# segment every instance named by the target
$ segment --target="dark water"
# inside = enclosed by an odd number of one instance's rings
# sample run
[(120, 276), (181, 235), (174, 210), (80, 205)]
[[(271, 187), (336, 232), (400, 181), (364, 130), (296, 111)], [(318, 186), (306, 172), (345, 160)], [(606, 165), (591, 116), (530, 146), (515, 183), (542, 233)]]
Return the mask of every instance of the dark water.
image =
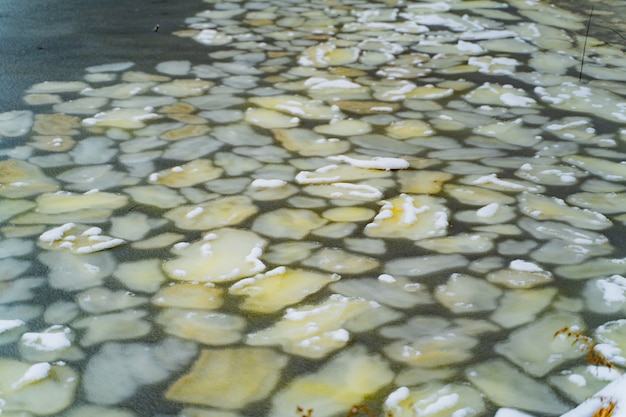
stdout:
[[(25, 88), (43, 81), (73, 81), (83, 78), (85, 67), (120, 61), (134, 61), (138, 69), (151, 70), (155, 64), (164, 60), (190, 58), (192, 48), (185, 48), (183, 39), (173, 36), (171, 32), (185, 28), (184, 19), (203, 9), (202, 3), (196, 0), (32, 0), (24, 1), (0, 0), (0, 92), (0, 112), (27, 107), (22, 100)], [(159, 25), (159, 31), (154, 33), (155, 25)]]

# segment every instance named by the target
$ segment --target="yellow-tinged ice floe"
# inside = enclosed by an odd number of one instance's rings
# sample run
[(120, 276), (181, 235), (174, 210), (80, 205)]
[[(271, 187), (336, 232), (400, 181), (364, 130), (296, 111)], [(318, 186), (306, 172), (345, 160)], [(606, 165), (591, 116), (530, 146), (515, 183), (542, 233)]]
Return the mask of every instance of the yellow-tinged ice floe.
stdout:
[(303, 185), (310, 184), (331, 184), (340, 181), (353, 181), (376, 178), (388, 178), (392, 174), (382, 169), (361, 169), (366, 168), (366, 164), (371, 163), (374, 167), (375, 160), (355, 160), (355, 162), (362, 162), (363, 168), (353, 165), (327, 165), (319, 168), (314, 171), (302, 171), (297, 174), (295, 178), (296, 182)]
[(404, 120), (395, 121), (387, 126), (386, 130), (391, 137), (401, 140), (417, 137), (423, 137), (432, 136), (435, 132), (427, 122), (421, 120), (407, 119), (402, 119)]
[(194, 31), (190, 35), (196, 41), (202, 44), (207, 45), (215, 46), (224, 45), (232, 42), (232, 37), (224, 33), (211, 29), (204, 29), (200, 31)]
[(514, 218), (516, 215), (516, 208), (496, 203), (491, 203), (474, 211), (475, 210), (462, 211), (455, 213), (454, 218), (463, 222), (469, 223), (488, 224), (503, 224)]
[(98, 209), (106, 209), (113, 210), (125, 206), (128, 202), (128, 197), (119, 194), (96, 191), (79, 194), (67, 192), (46, 193), (39, 196), (36, 201), (38, 210), (43, 213), (52, 214), (69, 212), (91, 208)]
[(161, 116), (155, 113), (142, 109), (130, 108), (115, 108), (109, 111), (97, 113), (92, 117), (83, 119), (82, 124), (86, 126), (118, 127), (125, 129), (135, 129), (145, 127), (145, 121), (160, 118)]
[(240, 223), (252, 215), (257, 213), (258, 209), (252, 202), (250, 198), (245, 196), (230, 196), (194, 205), (186, 205), (175, 208), (165, 213), (164, 217), (173, 221), (178, 228), (189, 230), (207, 230), (236, 224)]
[(267, 212), (260, 215), (256, 218), (253, 224), (252, 229), (257, 232), (275, 238), (279, 238), (302, 239), (312, 231), (326, 224), (327, 220), (319, 216), (316, 212), (306, 209), (281, 208), (276, 210)]
[(309, 305), (288, 309), (280, 321), (276, 322), (273, 326), (248, 335), (247, 344), (255, 346), (281, 345), (284, 351), (300, 356), (311, 358), (322, 358), (334, 351), (346, 345), (350, 339), (350, 333), (343, 327), (347, 322), (363, 314), (371, 314), (381, 306), (377, 303), (360, 298), (350, 298), (337, 294), (333, 294), (319, 305)]
[(355, 100), (337, 100), (332, 102), (342, 110), (360, 115), (379, 114), (394, 113), (400, 108), (399, 104), (379, 101)]
[(56, 94), (27, 94), (23, 99), (27, 104), (32, 105), (58, 104), (62, 102), (62, 98)]
[(490, 317), (491, 320), (503, 327), (510, 328), (516, 327), (522, 324), (532, 322), (538, 314), (546, 308), (552, 301), (558, 291), (557, 288), (538, 288), (531, 290), (526, 289), (506, 291), (500, 300), (498, 308), (494, 311)]
[(232, 281), (244, 277), (252, 276), (263, 271), (266, 267), (259, 258), (267, 241), (253, 232), (229, 228), (223, 228), (211, 233), (206, 234), (202, 239), (192, 243), (179, 243), (174, 246), (174, 251), (178, 257), (164, 262), (163, 269), (170, 278), (183, 281), (220, 282)]
[(498, 191), (488, 189), (481, 187), (452, 184), (446, 184), (444, 187), (444, 192), (464, 204), (475, 206), (486, 206), (490, 204), (511, 204), (516, 202), (515, 198), (511, 196)]
[(423, 416), (436, 417), (459, 416), (470, 417), (483, 414), (485, 407), (482, 393), (470, 386), (457, 384), (444, 384), (436, 382), (431, 382), (411, 389), (405, 386), (400, 387), (388, 395), (384, 403), (385, 415), (389, 417), (414, 417)]
[(13, 218), (12, 222), (15, 224), (24, 225), (29, 225), (42, 224), (51, 225), (64, 224), (70, 222), (85, 224), (93, 224), (104, 223), (110, 220), (112, 211), (109, 209), (86, 209), (77, 211), (52, 214), (41, 213), (35, 210), (23, 214)]
[(154, 184), (161, 184), (169, 187), (178, 188), (188, 187), (200, 183), (212, 180), (221, 176), (223, 171), (222, 169), (214, 166), (211, 160), (205, 159), (195, 159), (183, 165), (182, 165), (150, 174), (148, 181)]
[(81, 309), (87, 312), (96, 314), (132, 308), (146, 303), (148, 299), (126, 290), (113, 291), (101, 286), (87, 289), (78, 294), (76, 298)]
[(552, 312), (544, 315), (537, 320), (513, 331), (505, 341), (498, 343), (495, 347), (495, 351), (520, 367), (527, 373), (535, 377), (543, 377), (556, 368), (573, 359), (582, 357), (586, 352), (576, 347), (572, 347), (570, 338), (565, 334), (554, 335), (559, 329), (568, 328), (577, 328), (581, 332), (585, 331), (584, 321), (581, 316), (566, 312)]
[(274, 396), (272, 409), (268, 415), (272, 417), (282, 417), (292, 415), (299, 406), (305, 410), (311, 409), (314, 416), (319, 417), (329, 417), (349, 411), (350, 407), (363, 402), (365, 398), (372, 395), (392, 381), (393, 373), (387, 363), (378, 355), (369, 355), (364, 346), (356, 346), (342, 352), (323, 365), (318, 371), (297, 378)]
[(79, 132), (75, 129), (80, 127), (80, 119), (77, 117), (59, 113), (53, 114), (39, 114), (35, 115), (35, 122), (32, 129), (33, 131), (42, 135), (72, 135)]
[(29, 200), (23, 199), (2, 199), (0, 202), (0, 222), (4, 223), (9, 219), (16, 215), (29, 210), (35, 207), (35, 203)]
[(301, 118), (317, 120), (324, 120), (339, 119), (344, 117), (338, 107), (325, 104), (319, 100), (312, 100), (304, 96), (296, 95), (275, 95), (277, 96), (256, 97), (252, 97), (249, 101), (254, 104), (264, 108), (274, 110), (292, 115)]
[(373, 269), (379, 266), (379, 262), (372, 258), (354, 254), (339, 248), (321, 248), (303, 262), (304, 265), (321, 269), (327, 271), (338, 273), (353, 274), (359, 274)]
[(116, 340), (130, 340), (137, 339), (148, 334), (152, 327), (151, 322), (142, 319), (146, 316), (147, 312), (143, 310), (134, 310), (130, 309), (119, 312), (107, 314), (89, 316), (73, 322), (72, 326), (82, 331), (82, 337), (80, 341), (81, 346), (87, 347), (107, 341)]
[(476, 233), (474, 234), (465, 233), (452, 236), (441, 237), (430, 239), (423, 239), (415, 243), (418, 246), (439, 253), (459, 253), (463, 254), (476, 253), (482, 253), (490, 251), (494, 247), (493, 240), (496, 235), (483, 233), (483, 234)]
[(403, 171), (398, 173), (398, 177), (400, 184), (400, 191), (404, 193), (415, 194), (436, 194), (440, 193), (445, 183), (453, 178), (453, 174), (437, 171), (418, 170), (414, 171)]
[(334, 43), (328, 42), (309, 47), (305, 50), (298, 59), (298, 63), (303, 66), (313, 66), (318, 68), (322, 68), (346, 65), (356, 62), (361, 52), (359, 48), (353, 47), (338, 47)]
[(288, 268), (281, 266), (262, 274), (240, 280), (229, 288), (229, 293), (246, 297), (240, 307), (245, 310), (266, 313), (275, 312), (289, 305), (297, 303), (309, 295), (316, 292), (328, 283), (341, 279), (338, 274), (323, 274), (318, 272)]
[[(409, 67), (401, 66), (396, 63), (396, 66), (384, 66), (378, 69), (376, 73), (378, 76), (383, 77), (389, 80), (402, 79), (413, 79), (427, 75), (431, 73), (431, 69), (418, 66), (412, 67), (414, 66)], [(420, 58), (416, 57), (414, 62), (411, 63), (419, 63)], [(426, 59), (430, 59), (425, 56), (422, 56)]]
[(309, 258), (313, 250), (322, 246), (319, 242), (309, 241), (302, 241), (304, 240), (296, 241), (290, 240), (283, 243), (275, 243), (269, 247), (268, 252), (264, 254), (264, 259), (274, 264), (283, 265), (291, 264)]
[(534, 182), (539, 184), (563, 186), (566, 185), (573, 185), (578, 183), (579, 179), (588, 176), (588, 173), (574, 167), (559, 164), (551, 165), (544, 165), (525, 163), (514, 173), (517, 177)]
[(46, 136), (44, 135), (34, 135), (31, 137), (32, 141), (30, 143), (33, 147), (44, 151), (53, 152), (65, 152), (74, 147), (76, 142), (69, 136), (57, 135)]
[(306, 193), (317, 196), (329, 199), (367, 201), (375, 201), (382, 198), (383, 194), (379, 187), (366, 184), (357, 184), (342, 182), (335, 182), (331, 184), (317, 184), (305, 186), (303, 189)]
[(577, 166), (608, 181), (613, 181), (620, 182), (626, 180), (626, 164), (619, 162), (614, 162), (610, 161), (605, 158), (598, 158), (582, 155), (573, 155), (563, 158), (563, 161)]
[(488, 105), (514, 107), (536, 107), (536, 101), (528, 96), (523, 89), (517, 89), (510, 85), (501, 85), (487, 82), (482, 85), (474, 89), (463, 97), (470, 103), (481, 105)]
[[(402, 309), (412, 308), (418, 305), (426, 305), (434, 303), (430, 295), (430, 290), (425, 286), (410, 281), (403, 277), (395, 277), (388, 274), (382, 274), (377, 278), (366, 278), (359, 276), (354, 279), (345, 279), (330, 285), (330, 289), (346, 296), (356, 297), (360, 297), (375, 301), (390, 307)], [(392, 314), (383, 314), (377, 313), (375, 321), (372, 317), (368, 317), (369, 322), (365, 327), (366, 329), (373, 328), (390, 321), (394, 321), (402, 315), (394, 310), (389, 310)], [(354, 323), (349, 326), (351, 330), (361, 331), (362, 327), (355, 328)]]
[(285, 128), (292, 128), (298, 126), (301, 120), (297, 117), (287, 115), (278, 111), (264, 108), (248, 108), (245, 113), (244, 120), (249, 123), (268, 129)]
[(123, 81), (130, 82), (166, 82), (170, 80), (170, 77), (162, 75), (148, 73), (140, 71), (125, 71), (121, 77)]
[(490, 56), (482, 56), (478, 57), (470, 57), (467, 62), (470, 66), (476, 67), (479, 72), (492, 75), (512, 75), (515, 71), (516, 66), (520, 65), (520, 62), (515, 59), (501, 56), (494, 57)]
[(128, 290), (151, 293), (157, 291), (166, 280), (166, 278), (161, 269), (161, 261), (158, 259), (144, 259), (139, 261), (127, 262), (119, 264), (112, 275), (125, 286)]
[(494, 283), (510, 288), (531, 288), (542, 285), (553, 281), (553, 274), (549, 271), (545, 270), (534, 263), (521, 260), (511, 261), (508, 268), (490, 272), (487, 276), (487, 281)]
[(540, 98), (545, 103), (549, 106), (559, 109), (585, 113), (618, 123), (622, 123), (626, 121), (626, 109), (623, 104), (623, 97), (597, 86), (593, 88), (572, 82), (564, 82), (558, 85), (546, 87), (535, 87), (534, 91)]
[[(280, 377), (281, 371), (288, 361), (286, 356), (265, 348), (247, 348), (243, 348), (203, 350), (189, 372), (177, 380), (167, 391), (166, 398), (171, 401), (214, 407), (221, 409), (240, 409), (252, 402), (263, 400), (271, 393)], [(212, 415), (222, 415), (220, 411), (213, 410)]]
[(307, 89), (307, 95), (314, 99), (330, 101), (334, 104), (336, 99), (340, 97), (344, 100), (367, 100), (371, 98), (368, 86), (357, 84), (342, 76), (341, 77), (328, 79), (320, 77), (312, 77), (301, 83), (303, 89)]
[(2, 358), (0, 362), (0, 392), (2, 396), (2, 411), (9, 414), (22, 415), (26, 414), (47, 415), (56, 415), (66, 408), (71, 405), (79, 380), (78, 375), (71, 367), (51, 364), (47, 362), (41, 362), (33, 364)]
[[(170, 130), (160, 135), (160, 138), (170, 141), (177, 141), (190, 138), (197, 137), (204, 135), (212, 129), (208, 125), (202, 124), (192, 124), (187, 121), (185, 125), (182, 127)], [(205, 123), (208, 121), (205, 119), (199, 118), (200, 120), (193, 119), (193, 121), (201, 122)], [(167, 116), (171, 118), (175, 118), (177, 116), (169, 115)], [(188, 116), (189, 118), (194, 116)]]
[(361, 120), (349, 119), (344, 119), (342, 120), (331, 120), (330, 124), (316, 126), (313, 130), (318, 133), (325, 135), (338, 136), (353, 136), (370, 133), (373, 130), (370, 124)]
[[(548, 382), (570, 400), (579, 405), (561, 417), (583, 417), (590, 416), (594, 413), (609, 409), (611, 400), (619, 400), (626, 386), (626, 377), (620, 376), (617, 369), (610, 369), (600, 366), (582, 365), (568, 368), (567, 372), (556, 373), (547, 378)], [(614, 413), (610, 416), (619, 417), (621, 413)], [(615, 410), (621, 408), (616, 405)], [(607, 384), (607, 379), (612, 381)]]
[(155, 83), (151, 82), (135, 82), (131, 83), (122, 83), (94, 89), (95, 88), (88, 87), (81, 91), (81, 95), (92, 97), (103, 97), (117, 99), (126, 99), (145, 93)]
[(454, 93), (454, 89), (438, 87), (431, 85), (426, 85), (418, 86), (410, 81), (404, 80), (387, 79), (375, 83), (372, 87), (374, 91), (373, 96), (375, 99), (387, 102), (397, 102), (409, 99), (434, 100), (450, 96)]
[(160, 307), (170, 307), (185, 308), (201, 310), (211, 310), (219, 308), (223, 303), (223, 290), (209, 283), (202, 284), (188, 283), (172, 283), (172, 284), (161, 288), (152, 298), (152, 303)]
[(346, 140), (342, 140), (338, 138), (327, 138), (308, 129), (293, 128), (291, 129), (272, 129), (276, 140), (280, 142), (284, 148), (290, 151), (298, 153), (303, 156), (324, 156), (340, 154), (349, 150), (351, 146), (350, 142)]
[(169, 208), (173, 208), (186, 203), (188, 201), (175, 190), (161, 185), (155, 185), (153, 186), (138, 186), (126, 188), (125, 187), (124, 192), (131, 196), (132, 199), (139, 203), (157, 207), (165, 209)]
[(447, 308), (454, 313), (463, 313), (494, 310), (498, 305), (498, 301), (503, 291), (499, 288), (487, 282), (483, 279), (477, 278), (465, 274), (453, 273), (446, 283), (437, 287), (435, 293), (436, 299)]
[(4, 161), (0, 161), (0, 196), (8, 198), (20, 198), (34, 195), (46, 192), (52, 192), (58, 189), (57, 183), (52, 179), (45, 175), (39, 167), (28, 162), (13, 159), (9, 159)]
[[(409, 162), (402, 158), (386, 157), (374, 157), (370, 159), (353, 158), (346, 155), (339, 155), (335, 156), (329, 156), (328, 160), (344, 162), (354, 167), (358, 168), (389, 171), (390, 170), (396, 170), (409, 168)], [(341, 178), (345, 180), (348, 178)]]
[(362, 207), (334, 207), (336, 208), (331, 208), (321, 213), (322, 217), (335, 222), (356, 222), (368, 220), (372, 219), (375, 216), (376, 212), (368, 208)]
[(60, 360), (68, 360), (72, 361), (84, 359), (84, 354), (78, 347), (73, 345), (75, 334), (70, 328), (62, 325), (53, 325), (39, 332), (26, 332), (21, 335), (18, 344), (19, 353), (22, 358), (31, 362), (48, 362)]
[[(571, 204), (584, 208), (592, 209), (600, 212), (604, 214), (624, 214), (626, 211), (626, 193), (622, 192), (616, 193), (618, 192), (580, 192), (567, 197), (566, 201)], [(618, 220), (622, 221), (624, 220), (618, 216)]]
[(535, 379), (520, 371), (517, 367), (502, 359), (494, 359), (466, 368), (465, 374), (472, 384), (479, 388), (493, 403), (503, 407), (511, 407), (528, 411), (553, 415), (558, 415), (566, 411), (568, 407), (548, 385)]
[(109, 102), (109, 99), (102, 97), (83, 97), (58, 103), (53, 106), (54, 111), (61, 113), (88, 115), (92, 115)]
[(213, 345), (218, 346), (231, 344), (240, 340), (242, 336), (242, 332), (247, 323), (244, 318), (236, 315), (208, 311), (188, 308), (164, 308), (156, 318), (156, 322), (161, 325), (166, 333), (185, 339), (208, 345)]
[(394, 361), (424, 368), (437, 368), (442, 366), (455, 364), (463, 362), (472, 357), (471, 349), (478, 344), (478, 340), (474, 337), (463, 334), (462, 329), (447, 329), (444, 331), (434, 331), (430, 334), (417, 336), (411, 341), (402, 340), (393, 342), (384, 347), (385, 354)]
[(47, 273), (49, 285), (53, 288), (65, 291), (74, 291), (81, 290), (95, 286), (102, 285), (102, 281), (112, 273), (116, 265), (116, 260), (109, 252), (103, 251), (95, 253), (85, 254), (75, 254), (69, 251), (44, 251), (37, 258), (49, 268)]
[(102, 235), (102, 229), (98, 227), (90, 227), (83, 225), (77, 225), (73, 223), (68, 223), (49, 230), (40, 235), (38, 243), (41, 248), (55, 250), (68, 250), (77, 254), (86, 254), (105, 250), (119, 246), (125, 243), (125, 240), (104, 235)]
[(517, 146), (529, 147), (536, 146), (543, 138), (537, 134), (541, 132), (537, 129), (532, 129), (523, 126), (521, 118), (510, 121), (500, 121), (487, 125), (483, 125), (473, 129), (474, 133), (495, 138), (502, 142)]
[(535, 184), (520, 180), (510, 179), (500, 179), (497, 174), (490, 174), (486, 175), (470, 175), (460, 180), (461, 183), (466, 184), (477, 185), (494, 190), (503, 191), (507, 191), (522, 192), (526, 191), (532, 193), (540, 193), (545, 192), (545, 187)]
[(179, 98), (199, 96), (206, 93), (214, 84), (213, 82), (199, 79), (177, 79), (170, 82), (161, 84), (152, 88), (152, 91), (160, 94)]
[(368, 237), (402, 237), (415, 240), (446, 235), (448, 226), (448, 210), (443, 204), (443, 200), (425, 195), (414, 195), (403, 194), (393, 199), (383, 201), (381, 209), (372, 222), (367, 225), (364, 232)]
[(40, 83), (36, 84), (30, 87), (28, 91), (30, 93), (56, 93), (77, 92), (89, 87), (87, 83), (80, 81), (72, 81), (68, 82), (58, 81), (47, 81)]
[(602, 214), (592, 210), (569, 206), (565, 201), (555, 197), (549, 197), (525, 192), (519, 198), (519, 207), (521, 212), (533, 218), (543, 220), (555, 220), (567, 222), (573, 226), (583, 228), (581, 229), (600, 230), (605, 229), (611, 226), (612, 222)]

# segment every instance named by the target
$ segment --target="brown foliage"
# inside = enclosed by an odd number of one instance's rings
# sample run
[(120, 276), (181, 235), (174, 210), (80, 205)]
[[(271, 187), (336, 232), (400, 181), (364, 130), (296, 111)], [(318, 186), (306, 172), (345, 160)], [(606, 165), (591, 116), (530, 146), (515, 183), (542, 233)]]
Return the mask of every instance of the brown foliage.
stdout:
[(605, 356), (599, 351), (596, 348), (597, 343), (594, 342), (593, 339), (581, 333), (581, 332), (572, 330), (568, 327), (565, 327), (555, 332), (554, 337), (556, 337), (561, 334), (565, 334), (569, 338), (574, 338), (572, 345), (578, 345), (583, 350), (587, 352), (586, 362), (591, 365), (599, 366), (603, 366), (614, 369), (615, 365)]

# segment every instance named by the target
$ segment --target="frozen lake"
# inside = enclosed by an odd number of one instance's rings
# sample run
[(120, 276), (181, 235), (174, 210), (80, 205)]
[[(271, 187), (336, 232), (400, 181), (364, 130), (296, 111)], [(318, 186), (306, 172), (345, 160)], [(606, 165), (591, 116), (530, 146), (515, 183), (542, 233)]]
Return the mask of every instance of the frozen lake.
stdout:
[(0, 113), (0, 404), (2, 415), (230, 417), (433, 416), (558, 416), (594, 397), (583, 417), (603, 408), (621, 416), (626, 407), (613, 392), (592, 396), (620, 375), (626, 360), (626, 248), (623, 235), (626, 218), (626, 97), (620, 5), (596, 5), (587, 37), (590, 9), (583, 6), (569, 10), (538, 1), (282, 1), (50, 1), (17, 5), (2, 1), (0, 38), (5, 46), (0, 82), (6, 92)]

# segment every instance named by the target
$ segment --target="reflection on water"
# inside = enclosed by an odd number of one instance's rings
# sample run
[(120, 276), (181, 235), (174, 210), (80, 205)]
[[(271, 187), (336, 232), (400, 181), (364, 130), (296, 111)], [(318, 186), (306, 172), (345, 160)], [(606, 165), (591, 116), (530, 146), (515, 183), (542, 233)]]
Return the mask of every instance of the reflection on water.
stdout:
[[(622, 163), (625, 111), (621, 49), (590, 38), (582, 82), (578, 78), (586, 16), (537, 1), (409, 2), (318, 1), (307, 4), (279, 0), (265, 2), (207, 2), (206, 10), (186, 19), (187, 29), (173, 33), (198, 59), (163, 61), (151, 71), (138, 70), (135, 62), (114, 62), (86, 68), (83, 79), (68, 82), (42, 81), (24, 92), (24, 101), (40, 111), (16, 110), (0, 114), (0, 133), (12, 146), (0, 163), (0, 287), (0, 410), (8, 415), (119, 416), (331, 416), (335, 415), (446, 416), (492, 415), (512, 408), (539, 415), (560, 415), (617, 377), (623, 362), (626, 258), (621, 244), (626, 166)], [(586, 349), (596, 352), (592, 366), (585, 364)]]

